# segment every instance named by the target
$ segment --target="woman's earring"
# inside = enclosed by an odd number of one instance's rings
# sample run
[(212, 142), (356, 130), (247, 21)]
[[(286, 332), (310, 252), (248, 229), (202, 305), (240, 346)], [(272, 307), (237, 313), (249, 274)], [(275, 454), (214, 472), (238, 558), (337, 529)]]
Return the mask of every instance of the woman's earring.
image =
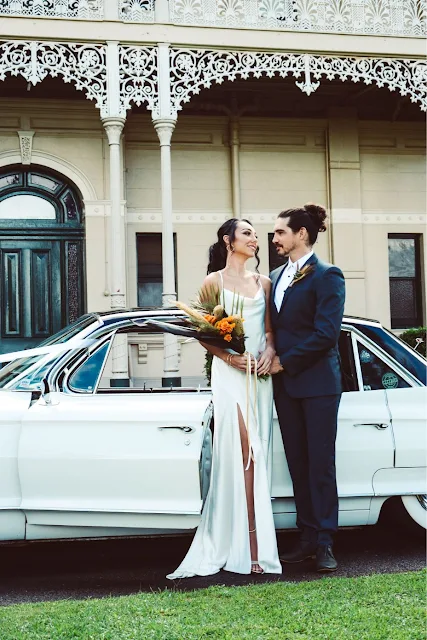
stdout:
[(234, 249), (235, 250), (233, 246), (231, 245), (230, 244), (230, 249), (231, 253), (234, 253)]

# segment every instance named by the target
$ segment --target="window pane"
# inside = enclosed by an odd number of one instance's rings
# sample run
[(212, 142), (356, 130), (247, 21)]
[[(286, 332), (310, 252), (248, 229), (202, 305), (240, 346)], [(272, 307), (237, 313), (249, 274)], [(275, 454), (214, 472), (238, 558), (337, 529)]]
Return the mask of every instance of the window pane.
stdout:
[[(112, 346), (105, 363), (98, 388), (100, 392), (110, 389), (114, 368), (118, 369), (114, 362), (117, 357), (124, 358), (128, 364), (129, 378), (129, 388), (131, 392), (136, 390), (145, 391), (164, 389), (163, 385), (164, 367), (164, 332), (157, 332), (131, 331), (127, 333), (119, 333), (114, 336)], [(178, 339), (179, 360), (178, 371), (173, 375), (181, 380), (181, 388), (191, 388), (206, 387), (207, 383), (204, 373), (205, 351), (197, 340)]]
[(49, 202), (43, 198), (32, 195), (15, 195), (0, 201), (0, 218), (5, 219), (56, 219), (56, 212), (54, 206)]
[(69, 381), (69, 385), (71, 389), (87, 393), (92, 393), (96, 386), (97, 382), (102, 370), (105, 357), (110, 343), (108, 340), (80, 366), (72, 375)]
[(162, 282), (158, 283), (153, 282), (151, 283), (138, 283), (138, 306), (141, 307), (147, 306), (150, 307), (158, 307), (162, 306), (162, 295), (163, 287)]
[(77, 220), (78, 216), (78, 207), (72, 194), (69, 190), (62, 198), (62, 200), (65, 206), (66, 212), (67, 220)]
[(357, 343), (362, 374), (363, 387), (365, 391), (370, 390), (389, 389), (409, 387), (410, 385), (405, 381), (382, 360), (358, 341)]
[(29, 174), (29, 184), (42, 187), (47, 189), (53, 192), (56, 190), (59, 185), (59, 183), (50, 178), (36, 174)]
[(388, 238), (389, 260), (389, 273), (390, 277), (410, 277), (412, 278), (416, 276), (415, 243), (415, 238)]
[(9, 186), (22, 184), (22, 177), (18, 174), (10, 174), (12, 175), (2, 176), (0, 178), (0, 189), (2, 189)]
[(416, 296), (415, 281), (411, 279), (390, 279), (390, 295), (392, 314), (392, 318), (398, 320), (413, 323), (416, 321)]

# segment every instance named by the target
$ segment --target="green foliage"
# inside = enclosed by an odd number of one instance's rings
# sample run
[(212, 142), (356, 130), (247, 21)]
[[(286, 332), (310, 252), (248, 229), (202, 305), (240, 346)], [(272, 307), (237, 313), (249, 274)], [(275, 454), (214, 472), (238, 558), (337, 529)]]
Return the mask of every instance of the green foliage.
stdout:
[[(427, 327), (419, 327), (415, 328), (409, 329), (403, 332), (399, 337), (409, 345), (413, 348), (418, 347), (415, 349), (426, 358), (426, 341)], [(417, 346), (417, 338), (423, 341)]]
[(167, 590), (121, 597), (26, 604), (0, 607), (0, 640), (247, 640), (425, 640), (425, 571), (351, 578), (333, 577), (307, 582), (274, 582), (237, 587), (219, 585), (195, 591), (183, 591)]
[(210, 352), (206, 351), (205, 358), (204, 371), (205, 377), (207, 381), (208, 386), (212, 385), (211, 384), (212, 368), (213, 356)]

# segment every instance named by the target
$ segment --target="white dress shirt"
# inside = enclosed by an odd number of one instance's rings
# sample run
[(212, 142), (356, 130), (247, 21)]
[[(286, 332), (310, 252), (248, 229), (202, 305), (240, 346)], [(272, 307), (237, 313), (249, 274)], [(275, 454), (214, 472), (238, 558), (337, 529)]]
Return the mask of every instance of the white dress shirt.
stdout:
[(275, 292), (274, 300), (277, 310), (280, 311), (284, 295), (297, 270), (300, 270), (313, 254), (313, 250), (312, 250), (294, 263), (289, 259), (287, 264), (281, 275), (276, 287)]

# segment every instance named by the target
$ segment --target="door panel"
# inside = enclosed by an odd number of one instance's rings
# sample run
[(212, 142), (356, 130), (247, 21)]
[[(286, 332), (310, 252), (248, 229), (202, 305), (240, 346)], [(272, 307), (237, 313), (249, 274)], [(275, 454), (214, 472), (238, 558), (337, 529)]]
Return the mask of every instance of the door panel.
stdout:
[(4, 336), (9, 337), (20, 335), (22, 323), (22, 314), (20, 302), (22, 297), (21, 286), (21, 251), (4, 251), (3, 256), (2, 281), (1, 288), (4, 293), (3, 310), (3, 314)]
[[(85, 525), (99, 526), (96, 512), (159, 514), (158, 521), (151, 519), (151, 527), (164, 526), (163, 514), (170, 514), (169, 526), (182, 526), (182, 514), (200, 515), (202, 503), (199, 466), (205, 429), (208, 424), (210, 393), (191, 394), (167, 392), (163, 393), (116, 393), (91, 396), (70, 396), (58, 393), (59, 403), (46, 407), (42, 399), (32, 406), (23, 420), (19, 460), (19, 469), (23, 499), (22, 506), (42, 523), (44, 510), (67, 511), (67, 524), (79, 524), (80, 512), (86, 511)], [(115, 527), (120, 525), (115, 515), (111, 520)]]
[[(349, 496), (369, 496), (374, 495), (372, 479), (377, 469), (393, 467), (394, 453), (393, 435), (384, 391), (371, 391), (369, 392), (344, 392), (342, 396), (339, 410), (336, 446), (336, 461), (338, 494), (342, 498)], [(273, 497), (293, 497), (293, 488), (288, 469), (278, 422), (275, 418), (273, 432), (274, 451), (273, 456)], [(373, 425), (389, 425), (381, 429)]]
[(392, 425), (396, 446), (396, 456), (395, 463), (396, 467), (426, 467), (426, 459), (427, 393), (427, 387), (402, 388), (390, 389), (386, 391), (392, 419)]
[(0, 324), (0, 353), (31, 347), (60, 329), (62, 324), (61, 283), (61, 241), (21, 240), (0, 240), (0, 303), (1, 307)]
[(31, 287), (32, 307), (32, 332), (33, 336), (43, 338), (48, 336), (53, 333), (51, 325), (51, 295), (50, 286), (52, 275), (52, 271), (50, 257), (50, 250), (35, 250), (31, 252), (31, 273), (33, 286)]
[(373, 476), (378, 469), (393, 467), (394, 457), (394, 444), (389, 411), (387, 407), (385, 391), (380, 390), (365, 392), (357, 391), (343, 393), (340, 405), (338, 419), (338, 428), (336, 444), (336, 460), (338, 493), (340, 497), (351, 496), (369, 496), (374, 495), (373, 484)]

